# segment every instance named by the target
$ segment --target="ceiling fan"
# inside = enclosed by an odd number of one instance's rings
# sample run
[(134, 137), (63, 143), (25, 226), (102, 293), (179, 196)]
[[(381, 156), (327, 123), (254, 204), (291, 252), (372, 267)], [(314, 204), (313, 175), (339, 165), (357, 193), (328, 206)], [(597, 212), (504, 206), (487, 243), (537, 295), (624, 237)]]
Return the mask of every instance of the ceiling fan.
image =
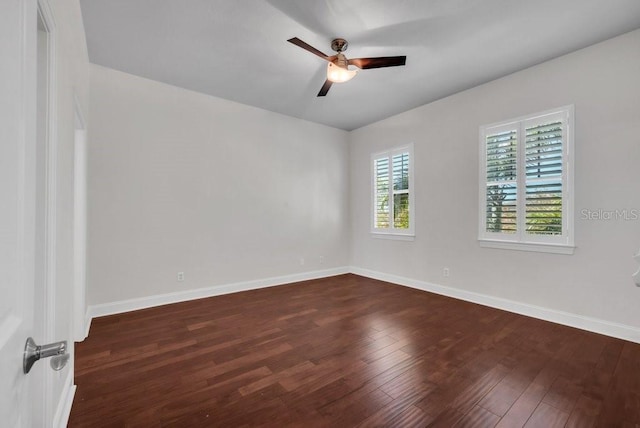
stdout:
[(337, 38), (332, 41), (331, 46), (332, 50), (336, 51), (337, 55), (328, 56), (322, 52), (296, 37), (287, 40), (287, 41), (308, 51), (320, 57), (328, 62), (327, 71), (327, 79), (317, 95), (318, 97), (325, 96), (333, 83), (340, 83), (345, 82), (353, 78), (358, 70), (349, 70), (347, 66), (352, 65), (360, 69), (366, 69), (399, 66), (404, 66), (406, 62), (406, 56), (378, 57), (347, 59), (343, 52), (348, 48), (348, 42), (342, 38)]

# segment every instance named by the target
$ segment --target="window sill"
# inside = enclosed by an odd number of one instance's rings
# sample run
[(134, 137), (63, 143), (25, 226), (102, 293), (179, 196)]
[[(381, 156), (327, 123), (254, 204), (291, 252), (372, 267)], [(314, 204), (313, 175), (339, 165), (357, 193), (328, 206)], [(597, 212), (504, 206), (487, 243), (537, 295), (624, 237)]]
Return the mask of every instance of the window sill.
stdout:
[(405, 241), (415, 241), (415, 234), (407, 234), (389, 233), (371, 232), (371, 237), (378, 239), (396, 240)]
[(559, 254), (572, 255), (574, 252), (575, 246), (570, 245), (556, 244), (532, 243), (527, 243), (503, 241), (480, 239), (479, 242), (480, 246), (484, 248), (489, 248), (513, 250), (522, 251), (537, 252)]

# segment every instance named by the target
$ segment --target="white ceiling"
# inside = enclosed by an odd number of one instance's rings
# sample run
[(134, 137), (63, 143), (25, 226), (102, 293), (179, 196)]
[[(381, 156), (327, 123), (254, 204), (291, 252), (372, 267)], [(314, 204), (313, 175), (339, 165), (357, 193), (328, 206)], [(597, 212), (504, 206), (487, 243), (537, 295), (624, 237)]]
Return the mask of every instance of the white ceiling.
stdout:
[[(640, 0), (256, 0), (80, 0), (91, 62), (158, 81), (342, 129), (351, 130), (640, 27)], [(337, 36), (349, 40), (347, 58), (407, 55), (406, 67), (363, 70), (350, 82), (333, 85), (326, 97), (315, 97), (326, 77), (326, 63), (316, 56), (285, 41), (294, 35), (331, 56), (330, 41)]]

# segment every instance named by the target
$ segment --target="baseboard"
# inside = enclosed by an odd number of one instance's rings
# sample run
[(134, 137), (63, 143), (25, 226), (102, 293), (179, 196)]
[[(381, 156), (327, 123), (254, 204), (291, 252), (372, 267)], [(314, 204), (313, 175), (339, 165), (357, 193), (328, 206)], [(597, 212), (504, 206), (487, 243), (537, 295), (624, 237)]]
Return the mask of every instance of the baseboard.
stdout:
[(73, 384), (73, 370), (69, 370), (67, 377), (65, 380), (64, 387), (54, 417), (52, 426), (58, 428), (63, 428), (67, 427), (68, 422), (70, 415), (74, 397), (76, 389), (76, 385)]
[(436, 284), (404, 277), (351, 266), (350, 272), (361, 276), (384, 281), (421, 290), (499, 309), (580, 329), (621, 339), (640, 344), (640, 329), (630, 326), (556, 310), (491, 296)]
[(85, 331), (83, 340), (87, 338), (89, 334), (91, 323), (92, 322), (91, 309), (88, 307), (86, 311), (85, 318)]
[(269, 287), (290, 283), (327, 277), (349, 273), (349, 267), (336, 268), (268, 278), (264, 279), (248, 281), (184, 291), (108, 303), (104, 304), (92, 305), (88, 306), (87, 336), (91, 320), (96, 317), (116, 314), (158, 306), (203, 298)]

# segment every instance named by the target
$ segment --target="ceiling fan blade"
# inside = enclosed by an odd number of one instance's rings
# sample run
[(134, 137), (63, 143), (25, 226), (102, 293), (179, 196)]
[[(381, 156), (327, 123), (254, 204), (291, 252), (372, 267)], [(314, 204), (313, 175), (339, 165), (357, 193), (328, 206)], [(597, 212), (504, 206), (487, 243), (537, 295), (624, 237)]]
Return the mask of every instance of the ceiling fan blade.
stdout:
[(333, 82), (327, 79), (320, 90), (317, 96), (317, 97), (321, 97), (326, 96)]
[(303, 41), (296, 37), (292, 38), (287, 40), (287, 41), (308, 51), (320, 57), (325, 60), (329, 60), (329, 56), (328, 56), (322, 52)]
[(383, 57), (361, 58), (356, 58), (348, 60), (349, 65), (353, 65), (361, 69), (366, 69), (387, 67), (400, 66), (404, 66), (406, 63), (406, 56), (395, 56), (391, 57)]

